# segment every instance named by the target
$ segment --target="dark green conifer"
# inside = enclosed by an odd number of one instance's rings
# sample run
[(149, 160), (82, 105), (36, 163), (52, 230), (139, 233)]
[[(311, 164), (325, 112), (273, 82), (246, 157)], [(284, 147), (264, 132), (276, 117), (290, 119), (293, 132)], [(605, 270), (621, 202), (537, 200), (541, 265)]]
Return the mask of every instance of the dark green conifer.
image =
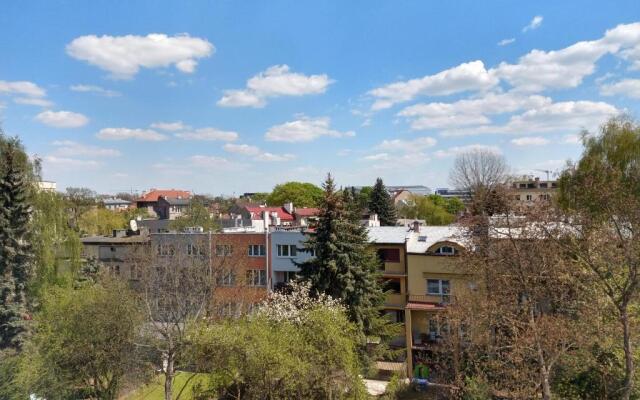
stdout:
[(381, 178), (377, 178), (376, 182), (370, 195), (369, 208), (369, 212), (377, 214), (380, 221), (381, 226), (395, 226), (397, 222), (397, 212), (390, 195), (385, 186)]

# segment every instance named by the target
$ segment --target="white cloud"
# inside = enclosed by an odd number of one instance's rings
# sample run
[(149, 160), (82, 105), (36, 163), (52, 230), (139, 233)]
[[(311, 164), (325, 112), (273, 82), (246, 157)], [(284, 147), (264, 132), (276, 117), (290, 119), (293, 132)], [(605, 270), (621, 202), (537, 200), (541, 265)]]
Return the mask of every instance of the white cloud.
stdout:
[(4, 93), (8, 94), (25, 96), (30, 97), (46, 97), (46, 91), (37, 85), (31, 82), (27, 81), (12, 81), (14, 82), (4, 81), (0, 80), (0, 93)]
[(511, 139), (511, 144), (521, 147), (537, 146), (541, 146), (551, 143), (548, 139), (541, 137), (523, 137), (519, 138)]
[[(581, 84), (585, 77), (594, 73), (596, 62), (606, 54), (615, 54), (634, 62), (634, 49), (640, 47), (640, 22), (626, 25), (619, 25), (611, 30), (607, 30), (602, 38), (590, 41), (581, 41), (562, 49), (553, 51), (544, 51), (535, 49), (520, 58), (517, 64), (502, 63), (491, 71), (520, 91), (542, 91), (548, 89), (563, 89), (576, 87)], [(638, 54), (640, 58), (640, 49)]]
[(261, 151), (258, 147), (245, 144), (232, 144), (228, 143), (223, 146), (224, 150), (228, 152), (250, 156), (258, 155)]
[(299, 96), (324, 93), (329, 85), (334, 82), (325, 74), (308, 76), (303, 74), (290, 72), (289, 66), (285, 65), (276, 65), (270, 67), (265, 71), (258, 74), (248, 80), (245, 89), (239, 90), (229, 90), (225, 91), (223, 97), (216, 103), (220, 106), (231, 107), (252, 107), (256, 108), (263, 107), (266, 103), (266, 99), (271, 97), (290, 96)]
[(223, 146), (224, 150), (230, 153), (240, 154), (241, 155), (254, 157), (254, 159), (258, 161), (273, 162), (277, 162), (288, 161), (296, 158), (295, 155), (289, 154), (275, 154), (267, 152), (263, 152), (259, 147), (245, 144), (232, 144), (228, 143)]
[(281, 162), (288, 161), (292, 160), (296, 158), (296, 156), (292, 154), (275, 154), (267, 152), (265, 152), (258, 155), (257, 159), (258, 161), (271, 162)]
[(198, 155), (194, 155), (189, 158), (190, 164), (194, 167), (210, 170), (236, 170), (244, 167), (246, 165), (235, 163), (223, 157), (213, 156)]
[(534, 30), (540, 27), (543, 21), (543, 16), (537, 15), (538, 16), (534, 16), (530, 23), (522, 29), (523, 33), (528, 31), (530, 30)]
[(84, 92), (95, 93), (102, 96), (109, 97), (117, 97), (122, 95), (116, 91), (103, 88), (99, 86), (93, 85), (87, 85), (79, 84), (70, 86), (70, 90), (77, 92)]
[(53, 102), (43, 98), (27, 97), (17, 97), (19, 98), (14, 98), (13, 101), (18, 104), (29, 105), (33, 105), (43, 107), (49, 107), (53, 106)]
[(168, 137), (151, 129), (142, 129), (120, 128), (103, 128), (96, 135), (99, 139), (106, 140), (124, 140), (133, 139), (141, 141), (162, 141), (167, 139)]
[(400, 140), (402, 139), (384, 140), (374, 148), (386, 151), (398, 151), (407, 153), (418, 152), (436, 145), (437, 141), (436, 139), (429, 137), (422, 137), (412, 140)]
[(115, 149), (105, 148), (89, 145), (87, 145), (68, 140), (64, 140), (62, 141), (55, 141), (51, 144), (56, 147), (52, 155), (58, 157), (79, 157), (83, 156), (90, 157), (116, 157), (121, 156), (121, 152)]
[(372, 110), (379, 110), (391, 107), (397, 103), (409, 101), (421, 95), (427, 96), (441, 96), (470, 91), (484, 91), (497, 85), (499, 81), (490, 71), (486, 70), (483, 62), (478, 60), (458, 65), (450, 69), (442, 71), (436, 74), (406, 81), (397, 82), (369, 91), (369, 95), (373, 96), (376, 100), (372, 106)]
[(189, 140), (212, 141), (232, 141), (236, 140), (239, 136), (237, 132), (231, 131), (225, 131), (209, 127), (201, 128), (191, 131), (176, 133), (175, 136), (179, 138)]
[(392, 158), (389, 153), (377, 153), (375, 154), (374, 154), (363, 157), (364, 160), (369, 161), (388, 161), (392, 159)]
[(439, 150), (434, 153), (435, 157), (440, 158), (444, 158), (454, 156), (458, 154), (470, 151), (481, 150), (488, 151), (492, 152), (496, 154), (502, 154), (501, 149), (497, 146), (492, 145), (472, 144), (473, 145), (459, 146), (455, 146), (448, 149), (443, 150)]
[(614, 83), (602, 85), (600, 88), (600, 94), (607, 96), (612, 96), (621, 95), (626, 96), (632, 98), (640, 98), (640, 79), (624, 79)]
[(532, 108), (520, 114), (512, 116), (506, 123), (501, 125), (497, 124), (461, 128), (447, 129), (440, 132), (444, 136), (460, 136), (503, 133), (508, 134), (525, 134), (570, 131), (575, 132), (583, 130), (594, 130), (602, 123), (611, 117), (621, 113), (616, 107), (604, 102), (580, 101), (567, 101), (546, 104)]
[(400, 111), (398, 115), (409, 119), (413, 130), (446, 129), (468, 126), (486, 125), (492, 121), (486, 116), (514, 112), (520, 110), (534, 108), (553, 103), (550, 98), (537, 95), (525, 95), (513, 92), (499, 93), (490, 93), (478, 98), (460, 100), (452, 103), (423, 103), (410, 106)]
[(329, 117), (311, 118), (303, 116), (301, 118), (271, 127), (265, 134), (265, 139), (269, 141), (296, 142), (309, 142), (323, 136), (336, 137), (350, 137), (355, 136), (355, 132), (351, 131), (341, 132), (330, 128), (330, 121)]
[(582, 140), (581, 135), (575, 134), (571, 134), (563, 136), (561, 143), (568, 144), (580, 144)]
[(151, 128), (158, 129), (166, 131), (177, 131), (186, 130), (190, 129), (190, 126), (186, 125), (181, 121), (177, 121), (173, 122), (156, 122), (151, 124)]
[(67, 54), (76, 59), (85, 61), (111, 73), (112, 77), (119, 79), (129, 79), (136, 75), (141, 67), (148, 68), (166, 67), (173, 65), (180, 71), (186, 73), (193, 73), (197, 64), (197, 59), (210, 56), (215, 50), (214, 46), (205, 39), (190, 36), (186, 34), (173, 36), (168, 36), (164, 34), (154, 33), (146, 36), (129, 35), (123, 36), (102, 36), (90, 35), (78, 37), (66, 46)]
[(499, 46), (505, 46), (513, 43), (517, 40), (514, 38), (509, 38), (501, 40), (496, 44)]
[(68, 111), (53, 111), (49, 110), (40, 113), (35, 117), (38, 121), (46, 125), (57, 128), (77, 128), (86, 125), (90, 120), (82, 114)]
[(89, 167), (89, 168), (94, 167), (101, 165), (101, 163), (97, 161), (93, 160), (86, 160), (76, 159), (65, 157), (60, 157), (50, 155), (42, 157), (45, 164), (50, 165), (69, 168), (73, 168), (82, 167), (84, 168)]

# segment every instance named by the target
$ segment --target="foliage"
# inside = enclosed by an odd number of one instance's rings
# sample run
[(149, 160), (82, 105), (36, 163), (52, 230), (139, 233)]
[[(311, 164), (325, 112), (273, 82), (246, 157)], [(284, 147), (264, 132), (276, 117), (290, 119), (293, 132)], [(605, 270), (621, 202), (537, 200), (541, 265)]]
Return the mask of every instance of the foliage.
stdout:
[(376, 182), (371, 192), (368, 207), (370, 213), (377, 213), (381, 226), (395, 226), (397, 222), (397, 217), (394, 203), (381, 178), (377, 178)]
[(128, 221), (123, 213), (109, 210), (104, 208), (93, 207), (86, 210), (79, 216), (78, 223), (79, 232), (84, 235), (103, 235), (110, 236), (115, 229), (125, 229), (128, 225)]
[(399, 207), (398, 213), (402, 218), (419, 219), (424, 219), (427, 225), (448, 225), (455, 221), (456, 217), (456, 213), (460, 211), (464, 206), (459, 199), (455, 198), (447, 199), (437, 195), (424, 196), (412, 195), (408, 202)]
[[(368, 243), (367, 231), (359, 224), (359, 217), (356, 213), (357, 208), (350, 196), (350, 191), (343, 191), (342, 196), (336, 193), (332, 177), (329, 175), (323, 186), (325, 193), (320, 205), (320, 210), (315, 231), (310, 233), (302, 249), (314, 252), (315, 257), (300, 264), (300, 280), (310, 283), (313, 295), (325, 294), (339, 301), (346, 307), (348, 317), (355, 325), (361, 335), (378, 337), (383, 344), (393, 335), (393, 330), (386, 319), (380, 317), (379, 310), (384, 301), (384, 294), (379, 283), (379, 272), (380, 262)], [(361, 337), (361, 343), (364, 347), (365, 338)]]
[(271, 206), (281, 206), (288, 202), (292, 202), (297, 207), (317, 207), (321, 200), (322, 196), (322, 189), (311, 183), (295, 182), (287, 182), (287, 183), (276, 185), (267, 198), (267, 204)]
[(35, 188), (34, 181), (34, 169), (18, 138), (7, 138), (0, 132), (0, 351), (7, 349), (19, 349), (28, 334), (29, 307), (27, 295), (29, 282), (33, 275), (34, 267), (33, 251), (31, 242), (32, 234), (31, 220), (32, 216), (31, 196)]
[(80, 230), (79, 225), (79, 219), (82, 214), (96, 205), (96, 192), (88, 188), (80, 187), (67, 187), (64, 196), (68, 203), (71, 216), (71, 224), (76, 230)]
[(367, 209), (369, 205), (373, 188), (372, 186), (365, 186), (356, 191), (356, 195), (355, 197), (361, 209)]
[(197, 198), (195, 198), (190, 201), (189, 207), (183, 216), (177, 218), (170, 223), (169, 227), (174, 230), (183, 231), (185, 228), (198, 226), (203, 228), (205, 232), (218, 230), (219, 226), (216, 220), (212, 218), (209, 211), (202, 200)]
[(568, 167), (559, 179), (560, 192), (558, 202), (568, 215), (567, 220), (575, 234), (567, 239), (564, 247), (566, 252), (585, 273), (584, 280), (590, 283), (598, 295), (604, 297), (617, 317), (622, 333), (618, 335), (625, 359), (625, 383), (622, 398), (630, 399), (635, 383), (634, 349), (633, 344), (637, 339), (638, 328), (632, 312), (640, 306), (640, 243), (636, 233), (640, 231), (640, 126), (626, 117), (612, 119), (601, 127), (601, 135), (593, 136), (584, 135), (584, 152), (577, 165)]
[(356, 329), (348, 320), (342, 309), (322, 302), (311, 304), (309, 299), (301, 300), (302, 293), (289, 298), (279, 297), (261, 307), (284, 308), (291, 311), (291, 300), (298, 305), (299, 301), (305, 306), (298, 308), (300, 318), (293, 320), (281, 319), (281, 310), (265, 310), (238, 320), (227, 320), (215, 325), (203, 323), (191, 332), (190, 339), (192, 344), (191, 359), (198, 371), (207, 372), (211, 375), (210, 383), (202, 386), (195, 393), (195, 399), (215, 398), (226, 399), (232, 398), (253, 399), (275, 398), (280, 399), (322, 399), (326, 398), (341, 399), (355, 399), (366, 398), (364, 387), (360, 378), (356, 350), (357, 344), (354, 339)]
[(81, 248), (78, 233), (70, 227), (69, 221), (68, 204), (61, 194), (47, 191), (38, 191), (34, 196), (33, 231), (33, 244), (35, 256), (36, 271), (35, 278), (31, 285), (33, 291), (36, 295), (45, 287), (50, 284), (62, 284), (79, 269)]
[(299, 283), (293, 280), (289, 285), (286, 291), (278, 291), (270, 293), (268, 298), (262, 303), (258, 309), (257, 314), (275, 322), (283, 322), (288, 321), (300, 324), (305, 322), (304, 320), (310, 310), (319, 307), (342, 309), (342, 307), (338, 301), (323, 293), (313, 297), (311, 295), (311, 287), (309, 283)]
[(29, 388), (30, 392), (46, 398), (80, 398), (115, 399), (126, 375), (131, 375), (136, 369), (136, 349), (134, 340), (140, 329), (142, 320), (133, 296), (123, 284), (115, 281), (104, 280), (99, 284), (86, 286), (76, 289), (69, 287), (53, 287), (45, 294), (41, 311), (37, 316), (38, 325), (32, 341), (26, 347), (17, 383)]

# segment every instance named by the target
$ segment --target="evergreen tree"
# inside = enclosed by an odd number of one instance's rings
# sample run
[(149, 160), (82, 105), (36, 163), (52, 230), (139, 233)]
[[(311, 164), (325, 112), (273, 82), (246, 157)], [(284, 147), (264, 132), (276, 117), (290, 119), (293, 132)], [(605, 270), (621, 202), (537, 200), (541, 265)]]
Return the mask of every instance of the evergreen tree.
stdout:
[(378, 337), (383, 344), (394, 332), (387, 320), (381, 317), (379, 311), (384, 301), (384, 294), (379, 283), (379, 260), (369, 246), (367, 232), (360, 224), (360, 210), (350, 191), (344, 190), (341, 194), (337, 192), (332, 178), (330, 174), (323, 185), (324, 193), (315, 232), (310, 234), (304, 246), (305, 251), (314, 251), (315, 257), (299, 265), (301, 280), (310, 282), (313, 293), (326, 294), (341, 301), (346, 308), (349, 319), (356, 325), (363, 336), (361, 340), (364, 346), (365, 337)]
[(30, 198), (33, 186), (33, 168), (18, 138), (6, 138), (0, 133), (0, 318), (0, 350), (11, 349), (19, 349), (24, 341), (28, 326), (28, 320), (27, 285), (33, 271), (33, 258), (30, 239), (30, 222), (32, 208), (30, 202)]
[(376, 182), (370, 195), (369, 206), (369, 212), (377, 214), (380, 221), (381, 226), (395, 226), (397, 222), (396, 208), (381, 178), (377, 178)]

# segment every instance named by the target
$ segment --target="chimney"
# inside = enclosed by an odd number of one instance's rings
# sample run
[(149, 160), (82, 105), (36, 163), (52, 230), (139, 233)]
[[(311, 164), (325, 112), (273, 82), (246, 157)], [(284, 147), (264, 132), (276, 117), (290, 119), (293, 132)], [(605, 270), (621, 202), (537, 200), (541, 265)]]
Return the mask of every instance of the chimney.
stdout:
[(293, 204), (292, 202), (286, 202), (283, 207), (289, 214), (293, 214), (294, 211)]
[(420, 225), (419, 221), (415, 220), (414, 222), (413, 220), (413, 231), (417, 233), (420, 233)]

